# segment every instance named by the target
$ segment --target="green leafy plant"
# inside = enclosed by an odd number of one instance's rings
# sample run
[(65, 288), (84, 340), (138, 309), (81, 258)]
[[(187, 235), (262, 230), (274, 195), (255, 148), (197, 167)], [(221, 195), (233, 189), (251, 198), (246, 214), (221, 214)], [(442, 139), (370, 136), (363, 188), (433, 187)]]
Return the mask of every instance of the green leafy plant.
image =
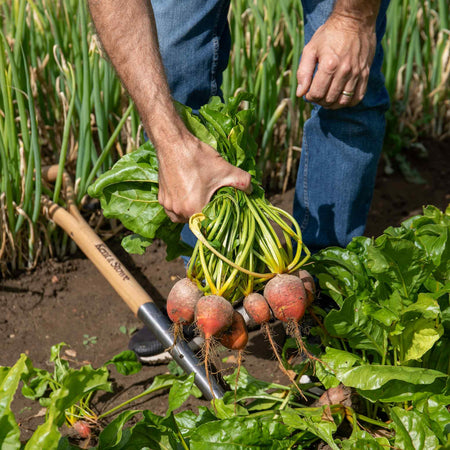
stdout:
[(89, 336), (88, 334), (84, 334), (83, 337), (83, 345), (86, 346), (93, 345), (97, 343), (97, 337), (95, 336)]
[[(202, 449), (215, 446), (230, 448), (310, 448), (323, 441), (332, 449), (368, 449), (379, 450), (389, 447), (404, 449), (445, 449), (450, 443), (450, 384), (449, 380), (450, 296), (450, 207), (445, 213), (429, 205), (422, 214), (407, 220), (398, 228), (389, 228), (377, 239), (357, 238), (346, 248), (329, 248), (313, 256), (313, 271), (318, 278), (323, 296), (328, 295), (337, 305), (328, 313), (314, 305), (315, 315), (324, 319), (312, 332), (321, 336), (322, 344), (313, 347), (324, 363), (316, 363), (315, 372), (306, 360), (290, 368), (298, 378), (307, 373), (313, 380), (302, 386), (306, 399), (300, 398), (293, 384), (286, 386), (256, 379), (242, 367), (239, 372), (225, 377), (231, 389), (222, 398), (214, 400), (214, 408), (199, 407), (197, 412), (179, 409), (191, 395), (200, 396), (192, 374), (173, 374), (156, 377), (146, 390), (105, 412), (96, 415), (92, 412), (93, 392), (111, 390), (106, 365), (113, 364), (120, 373), (133, 374), (141, 368), (132, 352), (122, 352), (97, 370), (87, 366), (74, 370), (60, 356), (61, 344), (52, 348), (53, 373), (34, 367), (24, 354), (13, 367), (0, 367), (0, 442), (12, 448), (20, 448), (20, 430), (11, 411), (11, 402), (22, 380), (22, 395), (38, 401), (48, 409), (45, 419), (25, 445), (25, 449), (46, 449), (77, 448), (72, 438), (60, 436), (60, 426), (84, 421), (90, 424), (89, 442), (97, 449), (162, 448)], [(166, 414), (159, 416), (148, 410), (126, 409), (129, 403), (156, 392), (170, 389)], [(333, 397), (333, 390), (350, 392), (350, 402)], [(320, 398), (313, 388), (328, 389)], [(292, 340), (288, 340), (282, 355), (286, 355)]]
[(447, 443), (449, 429), (443, 429), (436, 435), (440, 415), (450, 418), (446, 406), (450, 401), (449, 393), (450, 355), (450, 206), (444, 213), (429, 205), (421, 215), (410, 218), (397, 228), (390, 227), (378, 239), (355, 238), (346, 249), (328, 248), (314, 256), (313, 272), (319, 280), (323, 294), (332, 298), (339, 307), (325, 315), (322, 337), (326, 345), (322, 360), (327, 364), (318, 367), (317, 375), (326, 388), (342, 383), (353, 388), (364, 399), (370, 415), (376, 416), (379, 406), (392, 417), (392, 427), (396, 432), (395, 444), (403, 448), (420, 448), (418, 436), (415, 440), (410, 434), (404, 441), (402, 435), (410, 433), (425, 409), (435, 403), (438, 414), (423, 420), (420, 426), (420, 437), (431, 449)]
[(130, 336), (137, 330), (137, 327), (134, 326), (130, 327), (127, 328), (125, 325), (121, 325), (119, 328), (119, 331), (123, 334)]

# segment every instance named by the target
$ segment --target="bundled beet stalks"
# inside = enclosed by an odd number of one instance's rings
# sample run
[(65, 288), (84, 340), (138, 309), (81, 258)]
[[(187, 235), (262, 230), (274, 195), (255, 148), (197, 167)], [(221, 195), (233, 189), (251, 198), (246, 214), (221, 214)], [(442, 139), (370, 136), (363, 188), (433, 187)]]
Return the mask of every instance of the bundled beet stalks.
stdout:
[[(175, 339), (180, 335), (183, 325), (195, 322), (205, 339), (204, 356), (207, 369), (211, 340), (217, 338), (225, 346), (239, 351), (239, 362), (248, 339), (244, 318), (231, 306), (242, 301), (249, 316), (264, 327), (278, 359), (281, 361), (270, 334), (268, 323), (272, 316), (288, 324), (288, 330), (296, 339), (301, 350), (306, 353), (298, 325), (314, 295), (314, 283), (307, 272), (298, 270), (311, 256), (303, 242), (299, 225), (291, 215), (270, 203), (266, 198), (257, 173), (255, 161), (257, 146), (249, 131), (254, 108), (253, 97), (245, 93), (241, 93), (224, 104), (217, 97), (200, 109), (198, 116), (193, 115), (189, 108), (179, 105), (179, 112), (189, 130), (197, 137), (217, 150), (224, 159), (252, 175), (253, 193), (247, 194), (234, 188), (226, 187), (219, 189), (201, 213), (193, 214), (188, 225), (198, 240), (191, 254), (186, 278), (177, 282), (170, 293), (167, 302), (167, 312), (175, 326)], [(127, 236), (122, 243), (126, 250), (132, 253), (142, 253), (155, 237), (166, 241), (169, 259), (188, 252), (187, 246), (180, 241), (181, 224), (173, 224), (157, 201), (158, 191), (158, 164), (155, 151), (149, 142), (141, 148), (119, 160), (112, 169), (101, 176), (89, 189), (90, 195), (101, 199), (105, 216), (120, 219), (125, 226), (136, 234)]]

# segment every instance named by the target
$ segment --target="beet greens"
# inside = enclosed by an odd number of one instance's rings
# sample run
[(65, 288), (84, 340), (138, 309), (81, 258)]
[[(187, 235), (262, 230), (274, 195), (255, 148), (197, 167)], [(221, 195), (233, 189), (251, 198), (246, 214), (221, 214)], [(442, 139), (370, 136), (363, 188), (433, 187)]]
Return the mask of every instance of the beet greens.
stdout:
[(124, 248), (131, 253), (141, 253), (156, 237), (166, 241), (168, 258), (173, 258), (182, 254), (192, 254), (188, 270), (188, 277), (195, 282), (204, 293), (219, 295), (234, 303), (252, 292), (261, 289), (266, 281), (279, 273), (293, 273), (307, 261), (310, 254), (303, 242), (299, 225), (291, 215), (273, 205), (266, 199), (256, 167), (257, 144), (251, 134), (254, 107), (254, 97), (247, 93), (241, 93), (223, 103), (216, 97), (199, 109), (199, 115), (194, 115), (190, 108), (177, 103), (177, 108), (187, 127), (194, 135), (218, 151), (225, 160), (251, 174), (253, 191), (250, 195), (231, 187), (225, 187), (218, 190), (203, 211), (190, 217), (189, 225), (198, 240), (193, 251), (180, 241), (180, 233), (183, 225), (171, 223), (158, 201), (158, 163), (155, 151), (150, 142), (118, 161), (112, 169), (99, 177), (89, 190), (91, 196), (100, 198), (105, 216), (118, 219), (136, 235), (127, 236), (123, 241)]

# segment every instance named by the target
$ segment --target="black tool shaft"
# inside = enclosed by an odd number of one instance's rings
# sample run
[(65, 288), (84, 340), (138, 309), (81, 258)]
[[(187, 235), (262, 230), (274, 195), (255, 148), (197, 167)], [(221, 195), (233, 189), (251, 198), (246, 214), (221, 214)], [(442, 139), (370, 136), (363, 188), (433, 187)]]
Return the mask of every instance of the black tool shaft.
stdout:
[[(210, 377), (211, 387), (208, 381), (203, 363), (197, 358), (189, 347), (186, 342), (179, 340), (170, 352), (173, 358), (182, 369), (188, 374), (194, 372), (195, 374), (195, 383), (206, 399), (210, 400), (214, 398), (219, 399), (223, 397), (224, 393), (223, 389), (216, 381), (214, 377)], [(172, 346), (174, 337), (171, 328), (171, 323), (158, 308), (154, 303), (147, 302), (141, 305), (137, 313), (138, 318), (150, 329), (164, 347), (168, 348)]]

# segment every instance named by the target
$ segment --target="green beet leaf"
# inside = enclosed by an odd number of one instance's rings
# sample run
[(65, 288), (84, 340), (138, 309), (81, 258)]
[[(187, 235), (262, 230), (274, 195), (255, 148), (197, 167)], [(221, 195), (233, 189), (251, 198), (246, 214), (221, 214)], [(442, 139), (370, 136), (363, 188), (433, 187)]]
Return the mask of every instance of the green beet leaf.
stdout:
[[(234, 403), (245, 400), (265, 401), (272, 405), (279, 404), (284, 400), (279, 397), (271, 395), (273, 391), (281, 390), (285, 391), (286, 387), (279, 384), (266, 382), (255, 378), (249, 374), (245, 367), (241, 367), (236, 394), (236, 396), (234, 390), (236, 382), (236, 373), (224, 377), (227, 382), (230, 386), (232, 390), (225, 393), (223, 400), (219, 402), (220, 410), (222, 418), (234, 416)], [(240, 410), (240, 414), (247, 414), (246, 410)], [(252, 403), (256, 408), (257, 404)]]
[(344, 385), (364, 390), (374, 390), (378, 389), (390, 381), (396, 380), (417, 385), (429, 385), (439, 378), (445, 378), (447, 374), (437, 371), (418, 367), (400, 366), (393, 366), (369, 364), (348, 368), (335, 368), (336, 376)]
[(143, 412), (144, 420), (133, 427), (129, 442), (126, 448), (135, 449), (140, 449), (139, 445), (143, 446), (144, 444), (154, 450), (172, 449), (183, 448), (177, 444), (179, 444), (182, 437), (172, 413), (164, 417), (159, 416), (147, 410)]
[(47, 371), (42, 369), (34, 368), (30, 360), (27, 360), (27, 365), (28, 369), (27, 373), (23, 374), (22, 379), (23, 384), (22, 389), (22, 394), (23, 396), (32, 400), (36, 400), (42, 397), (45, 393), (47, 389), (49, 381), (51, 380), (51, 374)]
[(390, 415), (393, 421), (392, 426), (395, 432), (395, 438), (394, 445), (396, 448), (421, 450), (424, 449), (436, 449), (439, 445), (439, 440), (436, 435), (430, 427), (427, 418), (422, 414), (420, 414), (415, 410), (406, 411), (399, 407), (394, 407), (390, 409)]
[(168, 413), (169, 413), (178, 408), (188, 399), (191, 394), (194, 383), (195, 374), (191, 373), (187, 378), (185, 377), (179, 380), (175, 380), (170, 390), (169, 395), (169, 402)]
[(413, 360), (418, 360), (429, 350), (433, 347), (435, 343), (439, 340), (443, 333), (443, 327), (441, 326), (436, 327), (436, 321), (429, 320), (421, 318), (410, 322), (405, 326), (403, 332), (399, 335), (395, 337), (398, 339), (390, 338), (394, 343), (399, 341), (399, 346), (404, 349), (404, 355), (402, 363)]
[(385, 450), (391, 446), (388, 439), (384, 437), (373, 437), (368, 431), (362, 430), (358, 428), (354, 428), (352, 435), (348, 439), (342, 440), (336, 440), (335, 442), (340, 444), (343, 450)]
[(1, 370), (2, 378), (0, 382), (0, 447), (3, 448), (12, 450), (21, 448), (20, 439), (20, 429), (16, 422), (13, 414), (11, 410), (11, 404), (12, 402), (22, 376), (27, 370), (27, 366), (26, 362), (27, 358), (25, 354), (23, 354), (12, 368), (5, 370)]
[(135, 352), (130, 350), (126, 350), (115, 356), (103, 365), (106, 366), (112, 363), (118, 372), (124, 375), (129, 375), (137, 373), (142, 369), (142, 365), (139, 361)]
[(57, 449), (61, 438), (61, 435), (56, 424), (52, 418), (48, 418), (45, 423), (39, 426), (33, 434), (29, 441), (27, 443), (24, 448), (26, 450), (39, 450), (46, 449), (50, 450)]
[[(237, 403), (235, 406), (234, 399), (228, 394), (231, 394), (227, 392), (223, 399), (214, 399), (215, 413), (218, 419), (227, 419), (232, 418), (236, 416), (245, 416), (249, 414), (246, 408)], [(238, 397), (236, 400), (237, 401), (241, 400)]]
[(178, 427), (183, 437), (187, 438), (201, 425), (208, 422), (217, 421), (217, 417), (206, 407), (200, 406), (198, 409), (198, 415), (192, 411), (183, 411), (178, 413), (174, 416)]
[(216, 139), (202, 122), (199, 117), (192, 113), (192, 109), (175, 101), (175, 105), (177, 110), (188, 130), (199, 139), (203, 142), (209, 145), (213, 148), (217, 150), (218, 143)]
[(162, 238), (168, 246), (168, 255), (173, 258), (182, 254), (189, 254), (189, 247), (180, 243), (180, 234), (183, 225), (171, 222), (158, 200), (158, 163), (155, 150), (151, 143), (147, 142), (137, 150), (121, 158), (111, 169), (100, 176), (88, 190), (89, 194), (100, 199), (105, 217), (119, 219), (125, 227), (140, 236), (125, 237), (123, 245), (127, 251), (142, 254), (155, 238)]
[(380, 283), (384, 283), (392, 289), (397, 289), (402, 295), (405, 302), (398, 307), (406, 306), (413, 303), (415, 295), (422, 284), (432, 271), (433, 267), (424, 251), (418, 248), (414, 243), (407, 240), (390, 238), (386, 235), (381, 235), (375, 242), (375, 246), (369, 248), (367, 265), (371, 273)]
[(144, 237), (138, 234), (131, 234), (133, 235), (128, 235), (123, 238), (121, 243), (123, 248), (130, 254), (134, 254), (143, 255), (148, 247), (153, 243), (153, 240)]
[[(256, 378), (249, 374), (245, 367), (242, 367), (239, 374), (238, 384), (238, 388), (244, 390), (250, 394), (250, 395), (265, 392), (270, 389), (280, 388), (279, 384), (267, 382)], [(236, 378), (235, 373), (224, 377), (225, 379), (232, 389), (234, 389), (236, 382)]]
[(390, 341), (398, 348), (402, 363), (413, 360), (420, 360), (424, 354), (430, 350), (443, 334), (444, 329), (439, 320), (441, 313), (439, 303), (430, 295), (423, 293), (418, 296), (417, 301), (404, 309), (398, 321), (390, 334)]
[(335, 423), (330, 421), (323, 421), (322, 418), (323, 410), (319, 410), (304, 416), (300, 416), (298, 413), (291, 409), (287, 409), (281, 412), (282, 417), (285, 424), (293, 428), (307, 431), (313, 435), (327, 443), (330, 448), (334, 450), (339, 450), (339, 449), (334, 440), (333, 435), (336, 431), (337, 427)]
[(60, 354), (63, 347), (68, 345), (66, 343), (62, 342), (52, 346), (51, 349), (50, 362), (53, 362), (54, 368), (53, 378), (58, 382), (68, 373), (70, 368), (67, 360), (61, 358)]
[[(326, 363), (328, 367), (334, 370), (338, 368), (345, 369), (364, 364), (364, 362), (357, 354), (342, 350), (330, 347), (327, 347), (325, 351), (321, 356), (321, 360)], [(321, 366), (323, 364), (318, 364)]]
[(10, 367), (2, 366), (0, 366), (0, 383), (3, 383), (3, 381), (7, 376), (10, 370)]
[(60, 380), (60, 387), (52, 392), (50, 396), (51, 404), (49, 408), (49, 415), (53, 417), (58, 426), (62, 425), (64, 418), (64, 411), (73, 405), (90, 392), (101, 390), (111, 393), (111, 385), (108, 380), (109, 374), (108, 370), (104, 366), (98, 369), (94, 369), (89, 364), (77, 370), (73, 369), (69, 369), (68, 373)]
[(79, 450), (80, 447), (78, 446), (73, 445), (69, 442), (69, 438), (66, 436), (64, 437), (63, 437), (58, 441), (58, 445), (56, 449), (57, 450)]
[(430, 368), (446, 373), (450, 376), (450, 336), (444, 335), (432, 348), (428, 353), (424, 355), (423, 360), (428, 368)]
[(332, 310), (327, 316), (324, 323), (330, 334), (348, 340), (352, 348), (366, 350), (371, 350), (376, 351), (381, 357), (385, 356), (387, 343), (387, 330), (378, 322), (372, 319), (371, 314), (376, 306), (373, 302), (366, 300), (360, 300), (355, 296), (351, 296), (344, 301), (340, 310)]
[(311, 272), (318, 277), (322, 290), (336, 301), (340, 305), (342, 305), (343, 299), (357, 293), (360, 297), (364, 296), (366, 291), (370, 287), (370, 283), (366, 269), (357, 254), (349, 250), (342, 249), (337, 247), (330, 247), (313, 256), (314, 265), (311, 268)]
[(423, 395), (434, 395), (442, 393), (445, 388), (445, 379), (441, 377), (429, 384), (415, 384), (402, 380), (391, 380), (378, 389), (366, 390), (358, 389), (358, 393), (363, 397), (372, 402), (395, 403), (411, 401), (414, 401), (423, 397)]
[(330, 347), (329, 346), (320, 358), (323, 363), (317, 363), (316, 368), (316, 375), (322, 383), (326, 389), (338, 386), (341, 382), (336, 376), (336, 370), (339, 369), (343, 370), (344, 369), (350, 368), (356, 365), (360, 365), (364, 363), (362, 359), (356, 355), (356, 354)]
[(130, 432), (128, 429), (124, 429), (124, 425), (137, 414), (141, 411), (137, 410), (128, 410), (121, 413), (103, 429), (99, 436), (99, 438), (97, 450), (120, 449), (125, 449), (130, 438)]
[(261, 449), (281, 449), (290, 448), (293, 443), (289, 438), (291, 431), (286, 425), (272, 420), (253, 419), (249, 419), (245, 417), (233, 417), (235, 418), (225, 419), (218, 422), (211, 422), (201, 425), (190, 437), (191, 450), (209, 450), (213, 448), (218, 450), (222, 449), (231, 450), (244, 448)]
[(444, 443), (450, 438), (450, 413), (448, 406), (450, 403), (450, 397), (442, 395), (433, 395), (431, 396), (424, 396), (419, 400), (414, 405), (419, 412), (427, 417), (429, 424), (441, 442)]

